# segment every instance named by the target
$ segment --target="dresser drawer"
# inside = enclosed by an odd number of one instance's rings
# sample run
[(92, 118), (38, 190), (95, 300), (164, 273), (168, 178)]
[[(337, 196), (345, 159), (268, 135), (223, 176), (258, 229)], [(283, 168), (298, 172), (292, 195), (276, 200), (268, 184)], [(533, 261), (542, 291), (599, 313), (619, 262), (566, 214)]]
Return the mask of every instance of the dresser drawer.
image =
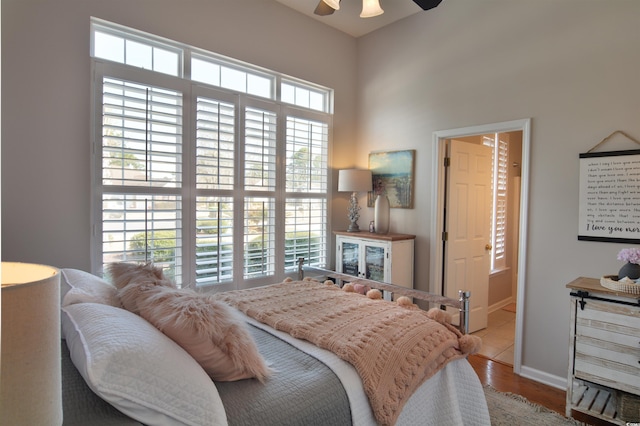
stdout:
[(576, 314), (574, 372), (575, 377), (635, 394), (640, 396), (640, 308), (602, 301), (588, 300), (583, 309), (578, 307)]

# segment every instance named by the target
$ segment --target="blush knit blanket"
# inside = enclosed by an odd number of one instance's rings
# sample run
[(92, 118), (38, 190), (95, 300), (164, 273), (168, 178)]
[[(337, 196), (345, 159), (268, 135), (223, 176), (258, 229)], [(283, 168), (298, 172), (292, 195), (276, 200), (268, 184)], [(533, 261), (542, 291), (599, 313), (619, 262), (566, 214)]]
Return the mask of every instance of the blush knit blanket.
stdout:
[(355, 367), (361, 378), (373, 412), (380, 425), (391, 425), (395, 423), (405, 403), (420, 385), (451, 361), (465, 356), (460, 339), (465, 337), (452, 326), (432, 320), (426, 311), (399, 306), (395, 303), (379, 299), (374, 300), (357, 293), (342, 291), (338, 286), (312, 281), (294, 281), (250, 289), (225, 292), (217, 295), (224, 301), (258, 321), (285, 332), (298, 339), (303, 339), (332, 352)]

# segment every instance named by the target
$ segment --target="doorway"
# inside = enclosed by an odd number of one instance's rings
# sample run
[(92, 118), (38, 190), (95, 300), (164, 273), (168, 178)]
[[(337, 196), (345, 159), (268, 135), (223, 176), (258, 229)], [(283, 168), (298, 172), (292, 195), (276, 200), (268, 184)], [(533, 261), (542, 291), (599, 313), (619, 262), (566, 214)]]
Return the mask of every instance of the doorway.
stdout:
[(431, 243), (430, 269), (431, 273), (430, 291), (441, 293), (445, 276), (446, 258), (443, 240), (439, 237), (444, 235), (446, 216), (444, 210), (446, 199), (446, 181), (445, 160), (448, 141), (455, 139), (469, 140), (482, 135), (514, 132), (521, 137), (521, 154), (519, 163), (510, 165), (518, 168), (519, 177), (514, 185), (518, 185), (519, 203), (514, 207), (516, 211), (513, 220), (517, 221), (517, 231), (514, 238), (510, 243), (513, 256), (510, 273), (514, 274), (513, 280), (515, 284), (511, 294), (515, 293), (515, 303), (516, 309), (513, 366), (514, 372), (519, 375), (521, 364), (522, 336), (522, 326), (524, 302), (527, 214), (527, 200), (529, 180), (530, 119), (519, 120), (433, 132), (433, 165), (432, 206)]

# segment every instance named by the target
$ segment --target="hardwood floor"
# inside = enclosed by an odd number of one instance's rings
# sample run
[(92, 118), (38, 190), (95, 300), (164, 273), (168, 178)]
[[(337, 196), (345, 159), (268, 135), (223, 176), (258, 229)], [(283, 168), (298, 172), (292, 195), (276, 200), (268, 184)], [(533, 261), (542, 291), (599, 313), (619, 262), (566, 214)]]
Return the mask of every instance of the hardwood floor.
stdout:
[(531, 401), (539, 404), (564, 415), (565, 411), (565, 404), (566, 392), (562, 390), (519, 376), (513, 373), (513, 367), (484, 357), (479, 355), (470, 355), (469, 361), (478, 375), (483, 385), (488, 384), (497, 390), (503, 392), (509, 392), (524, 396)]
[[(564, 416), (565, 414), (566, 392), (562, 390), (516, 375), (513, 371), (513, 366), (495, 361), (480, 355), (472, 355), (468, 357), (470, 363), (478, 375), (483, 385), (488, 384), (498, 391), (514, 393), (525, 397), (530, 401), (541, 405), (559, 413)], [(610, 423), (579, 413), (574, 413), (574, 418), (587, 424), (599, 426), (610, 425)]]

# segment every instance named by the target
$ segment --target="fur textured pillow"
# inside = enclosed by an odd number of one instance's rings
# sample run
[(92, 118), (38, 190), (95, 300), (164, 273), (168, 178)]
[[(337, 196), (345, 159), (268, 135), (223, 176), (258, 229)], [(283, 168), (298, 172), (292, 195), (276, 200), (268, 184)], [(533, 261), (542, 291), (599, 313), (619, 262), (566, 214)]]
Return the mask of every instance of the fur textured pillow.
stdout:
[(189, 289), (175, 289), (162, 274), (161, 270), (150, 265), (113, 264), (109, 267), (123, 305), (128, 310), (137, 313), (185, 349), (203, 368), (212, 379), (218, 381), (232, 381), (253, 378), (263, 381), (270, 375), (271, 371), (260, 354), (244, 322), (231, 307), (215, 299), (213, 295), (201, 294)]
[(107, 265), (107, 271), (111, 278), (115, 287), (118, 289), (117, 294), (123, 307), (127, 310), (134, 313), (139, 314), (137, 302), (143, 292), (157, 286), (162, 286), (172, 288), (176, 286), (169, 280), (165, 278), (161, 268), (153, 265), (149, 263), (145, 264), (139, 264), (120, 262)]

